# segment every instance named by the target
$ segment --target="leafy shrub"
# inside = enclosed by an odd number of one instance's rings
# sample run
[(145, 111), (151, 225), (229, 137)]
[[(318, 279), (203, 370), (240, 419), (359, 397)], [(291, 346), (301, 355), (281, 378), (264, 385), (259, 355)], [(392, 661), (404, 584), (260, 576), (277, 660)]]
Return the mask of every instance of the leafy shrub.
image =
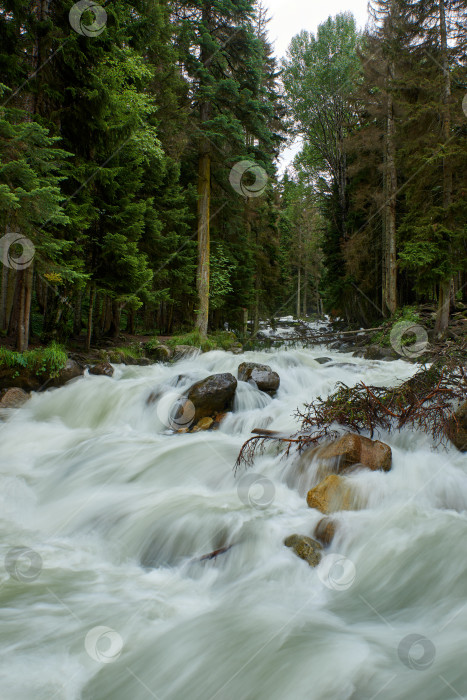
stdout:
[(36, 375), (47, 373), (52, 377), (56, 377), (65, 366), (67, 361), (67, 354), (62, 346), (54, 342), (46, 347), (30, 350), (20, 353), (0, 346), (0, 367), (19, 370), (20, 368), (25, 369)]
[(186, 345), (199, 348), (204, 352), (219, 349), (229, 349), (237, 340), (237, 339), (234, 333), (226, 331), (219, 331), (209, 334), (207, 338), (203, 337), (197, 329), (188, 333), (182, 335), (174, 336), (167, 341), (167, 345), (172, 348), (176, 345)]
[[(372, 336), (371, 341), (372, 343), (387, 347), (391, 346), (390, 336), (392, 329), (396, 324), (403, 322), (407, 322), (420, 325), (423, 324), (415, 307), (411, 306), (405, 306), (398, 309), (393, 316), (389, 319), (384, 328)], [(409, 334), (408, 334), (400, 340), (402, 345), (413, 343), (413, 341)]]

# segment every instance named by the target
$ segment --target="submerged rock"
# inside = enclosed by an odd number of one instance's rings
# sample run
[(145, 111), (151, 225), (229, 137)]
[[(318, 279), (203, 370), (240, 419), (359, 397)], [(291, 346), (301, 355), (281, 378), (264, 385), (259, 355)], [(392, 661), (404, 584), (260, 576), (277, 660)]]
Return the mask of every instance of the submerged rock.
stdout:
[(321, 555), (322, 545), (318, 542), (309, 537), (296, 534), (287, 537), (284, 541), (285, 546), (290, 547), (296, 555), (307, 562), (310, 566), (314, 567), (318, 565), (321, 559)]
[(317, 358), (313, 358), (314, 360), (320, 364), (325, 364), (332, 361), (332, 359), (328, 357), (321, 357)]
[(89, 374), (101, 376), (112, 377), (114, 373), (114, 369), (110, 363), (106, 362), (102, 362), (94, 366), (89, 369)]
[(362, 357), (366, 359), (375, 360), (380, 360), (391, 361), (397, 359), (399, 357), (395, 351), (390, 348), (373, 344), (364, 347), (360, 349), (353, 352), (353, 356)]
[(186, 395), (186, 399), (193, 404), (195, 411), (193, 419), (193, 423), (197, 423), (201, 418), (208, 417), (212, 417), (217, 414), (231, 409), (237, 386), (237, 381), (233, 375), (229, 373), (212, 375), (192, 385)]
[(193, 346), (185, 345), (175, 345), (174, 350), (173, 357), (178, 360), (198, 354), (200, 351), (200, 349)]
[(467, 400), (458, 408), (453, 417), (449, 423), (449, 438), (458, 450), (463, 452), (467, 451)]
[(204, 417), (199, 420), (197, 424), (193, 427), (192, 432), (204, 431), (209, 430), (212, 426), (214, 422), (213, 418), (209, 417)]
[(228, 351), (234, 354), (242, 354), (243, 352), (243, 348), (242, 344), (238, 342), (231, 345), (228, 349)]
[(330, 466), (334, 471), (341, 473), (354, 465), (366, 467), (372, 470), (390, 471), (392, 462), (392, 450), (388, 445), (378, 440), (373, 440), (357, 434), (349, 433), (337, 439), (307, 451), (304, 455), (307, 461), (317, 459), (330, 462)]
[(320, 520), (317, 524), (314, 531), (314, 537), (325, 546), (328, 546), (332, 541), (334, 537), (337, 525), (335, 521), (327, 517)]
[(9, 408), (19, 408), (30, 398), (29, 394), (22, 389), (17, 387), (13, 387), (9, 388), (0, 390), (0, 409)]
[(348, 510), (352, 509), (353, 502), (352, 491), (349, 485), (343, 477), (335, 474), (330, 474), (314, 488), (309, 491), (307, 495), (307, 503), (310, 508), (315, 508), (324, 514), (328, 514), (343, 510)]
[(254, 383), (258, 389), (272, 395), (276, 392), (280, 384), (280, 378), (277, 372), (273, 371), (270, 366), (256, 363), (245, 362), (239, 365), (238, 370), (238, 379), (245, 382)]

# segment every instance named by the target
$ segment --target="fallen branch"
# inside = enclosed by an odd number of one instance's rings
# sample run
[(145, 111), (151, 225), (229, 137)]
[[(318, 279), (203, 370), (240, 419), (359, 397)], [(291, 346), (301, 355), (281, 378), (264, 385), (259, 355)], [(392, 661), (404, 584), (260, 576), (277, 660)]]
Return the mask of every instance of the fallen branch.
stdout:
[(367, 429), (372, 437), (377, 430), (390, 432), (395, 429), (399, 431), (404, 428), (417, 429), (431, 434), (436, 445), (447, 442), (458, 424), (454, 419), (455, 405), (467, 399), (467, 380), (461, 354), (455, 359), (444, 354), (431, 367), (423, 367), (410, 379), (393, 388), (369, 386), (362, 382), (353, 387), (338, 382), (336, 391), (324, 400), (319, 397), (294, 414), (301, 420), (300, 432), (291, 436), (285, 436), (275, 431), (254, 429), (255, 436), (246, 441), (240, 452), (235, 467), (251, 465), (256, 455), (261, 454), (270, 441), (286, 445), (285, 454), (289, 454), (292, 444), (300, 451), (325, 439), (334, 439), (340, 433), (330, 426), (336, 426), (359, 433)]

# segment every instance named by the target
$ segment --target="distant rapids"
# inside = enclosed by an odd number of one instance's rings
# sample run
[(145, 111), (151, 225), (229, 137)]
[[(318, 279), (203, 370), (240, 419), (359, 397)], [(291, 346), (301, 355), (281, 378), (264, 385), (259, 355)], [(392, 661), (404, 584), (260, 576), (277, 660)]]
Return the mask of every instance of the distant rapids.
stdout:
[[(362, 471), (352, 476), (367, 505), (363, 510), (339, 512), (337, 534), (326, 554), (335, 565), (332, 572), (322, 564), (313, 569), (282, 544), (291, 533), (311, 535), (322, 514), (307, 507), (304, 491), (316, 476), (312, 468), (297, 483), (294, 454), (284, 460), (271, 444), (250, 470), (234, 474), (233, 467), (241, 446), (255, 427), (294, 433), (299, 425), (294, 415), (296, 407), (333, 391), (337, 382), (392, 385), (411, 377), (416, 367), (403, 361), (371, 361), (316, 346), (232, 355), (218, 350), (174, 363), (141, 367), (118, 365), (113, 378), (86, 375), (62, 388), (39, 394), (0, 424), (1, 567), (0, 572), (1, 700), (350, 700), (453, 700), (467, 695), (467, 583), (465, 547), (467, 540), (467, 457), (452, 448), (433, 450), (428, 435), (408, 431), (378, 436), (393, 448), (393, 467), (389, 473)], [(235, 372), (242, 361), (264, 362), (280, 374), (281, 385), (274, 399), (246, 383), (239, 383), (234, 408), (216, 432), (173, 435), (165, 423), (164, 392), (182, 392), (196, 381), (216, 372)], [(148, 406), (147, 397), (159, 388), (162, 398)], [(200, 558), (223, 547), (228, 550), (213, 559)], [(332, 361), (320, 365), (315, 358), (325, 355)]]

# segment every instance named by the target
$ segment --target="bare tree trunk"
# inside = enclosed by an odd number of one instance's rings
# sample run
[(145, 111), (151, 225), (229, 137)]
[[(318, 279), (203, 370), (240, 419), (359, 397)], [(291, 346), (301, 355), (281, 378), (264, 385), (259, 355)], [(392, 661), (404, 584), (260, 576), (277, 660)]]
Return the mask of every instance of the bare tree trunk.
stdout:
[(96, 291), (95, 284), (92, 284), (90, 291), (90, 297), (89, 306), (87, 327), (86, 342), (85, 346), (86, 352), (90, 350), (92, 334), (93, 322), (93, 310), (95, 299)]
[(253, 322), (254, 320), (253, 329), (253, 335), (257, 335), (259, 328), (259, 301), (260, 295), (258, 287), (258, 283), (256, 280), (255, 285), (256, 286), (255, 293), (255, 298), (254, 315)]
[(297, 299), (296, 312), (297, 318), (301, 318), (301, 270), (299, 266), (298, 268), (297, 281)]
[[(196, 327), (202, 336), (207, 336), (209, 313), (210, 269), (210, 205), (211, 185), (210, 181), (211, 169), (211, 154), (209, 141), (204, 134), (200, 140), (199, 157), (198, 192), (198, 259), (197, 282), (198, 305)], [(202, 130), (211, 115), (211, 103), (204, 101), (200, 106), (200, 125)], [(202, 18), (203, 24), (210, 32), (211, 18), (211, 7), (209, 3), (203, 3)], [(202, 48), (200, 57), (204, 67), (209, 68), (210, 57), (208, 48), (204, 44)]]
[(306, 254), (305, 256), (305, 260), (303, 272), (303, 278), (304, 276), (303, 285), (303, 317), (306, 318), (307, 314), (307, 300), (308, 276), (307, 265)]
[(73, 329), (73, 336), (79, 336), (81, 332), (82, 324), (81, 316), (82, 306), (82, 291), (79, 291), (76, 298), (74, 306)]
[(394, 106), (391, 91), (391, 82), (393, 78), (394, 68), (393, 64), (389, 61), (388, 66), (387, 110), (386, 153), (386, 174), (385, 181), (386, 185), (385, 222), (385, 274), (384, 303), (390, 314), (394, 314), (397, 308), (397, 273), (396, 250), (396, 207), (397, 185)]
[(17, 272), (17, 277), (14, 327), (16, 338), (16, 351), (23, 352), (28, 349), (29, 337), (29, 332), (30, 312), (32, 292), (33, 268), (31, 264), (30, 266)]
[[(442, 106), (443, 128), (443, 141), (445, 144), (449, 141), (451, 128), (450, 103), (451, 97), (451, 78), (449, 64), (445, 7), (445, 0), (439, 0), (439, 9), (441, 52), (444, 81)], [(452, 279), (443, 279), (440, 283), (438, 308), (435, 326), (435, 335), (439, 337), (443, 336), (448, 326), (450, 312)], [(443, 207), (449, 211), (452, 201), (452, 165), (449, 156), (445, 156), (443, 160)], [(449, 212), (447, 216), (448, 222), (448, 227), (451, 217)]]
[[(198, 262), (197, 279), (198, 307), (196, 326), (203, 336), (207, 336), (209, 311), (210, 262), (210, 175), (211, 163), (210, 146), (208, 140), (203, 137), (201, 147), (199, 161), (198, 194)], [(210, 105), (206, 103), (201, 106), (201, 122), (208, 121), (210, 110)]]
[(1, 330), (6, 330), (8, 327), (7, 306), (8, 290), (9, 274), (10, 268), (3, 264), (2, 269), (1, 294), (0, 307), (0, 326)]

